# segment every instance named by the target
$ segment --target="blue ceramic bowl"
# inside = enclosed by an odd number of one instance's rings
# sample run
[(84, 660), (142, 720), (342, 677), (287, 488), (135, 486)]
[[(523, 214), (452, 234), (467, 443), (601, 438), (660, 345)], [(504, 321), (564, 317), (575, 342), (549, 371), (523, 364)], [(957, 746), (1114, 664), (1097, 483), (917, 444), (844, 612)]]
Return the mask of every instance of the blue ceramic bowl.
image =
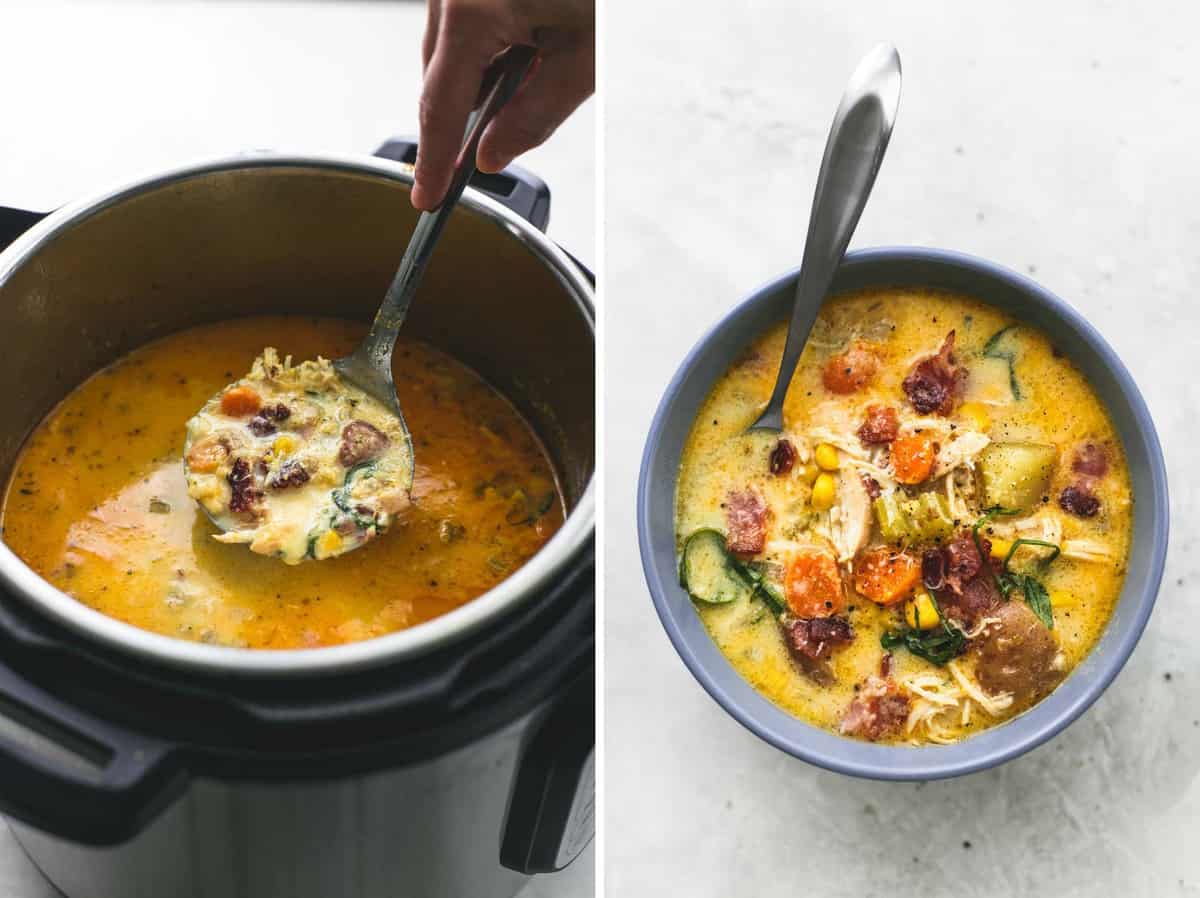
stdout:
[(649, 434), (641, 466), (637, 503), (639, 541), (644, 570), (659, 617), (683, 661), (713, 698), (746, 727), (776, 747), (805, 761), (845, 774), (887, 780), (928, 780), (975, 772), (1007, 761), (1047, 741), (1082, 714), (1111, 682), (1129, 657), (1151, 614), (1163, 572), (1168, 539), (1168, 495), (1163, 455), (1149, 412), (1130, 374), (1099, 334), (1076, 310), (1031, 280), (989, 262), (954, 252), (906, 247), (864, 249), (848, 254), (833, 285), (834, 292), (889, 286), (940, 287), (959, 291), (991, 304), (1040, 329), (1077, 364), (1106, 403), (1127, 454), (1135, 499), (1133, 541), (1125, 585), (1111, 620), (1098, 645), (1055, 692), (1019, 717), (951, 746), (912, 747), (877, 745), (843, 738), (800, 721), (770, 702), (740, 677), (711, 640), (677, 578), (674, 533), (674, 500), (677, 472), (688, 431), (711, 388), (748, 344), (789, 314), (797, 272), (788, 273), (757, 290), (705, 336), (686, 358), (660, 403)]

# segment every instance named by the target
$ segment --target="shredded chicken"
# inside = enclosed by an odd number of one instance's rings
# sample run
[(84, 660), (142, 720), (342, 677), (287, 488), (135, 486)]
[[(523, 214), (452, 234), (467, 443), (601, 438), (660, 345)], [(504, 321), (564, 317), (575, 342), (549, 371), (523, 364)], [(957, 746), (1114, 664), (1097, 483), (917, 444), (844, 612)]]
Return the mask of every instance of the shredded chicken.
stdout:
[(831, 531), (840, 563), (851, 561), (866, 544), (870, 535), (872, 524), (871, 502), (857, 470), (849, 465), (841, 475), (837, 503), (830, 511)]
[(959, 741), (961, 735), (955, 729), (969, 726), (973, 707), (977, 706), (992, 718), (1001, 717), (1013, 703), (1012, 695), (989, 696), (954, 661), (946, 665), (952, 677), (948, 678), (928, 671), (912, 675), (901, 680), (899, 685), (915, 699), (904, 728), (914, 745), (929, 742), (940, 744), (949, 744)]

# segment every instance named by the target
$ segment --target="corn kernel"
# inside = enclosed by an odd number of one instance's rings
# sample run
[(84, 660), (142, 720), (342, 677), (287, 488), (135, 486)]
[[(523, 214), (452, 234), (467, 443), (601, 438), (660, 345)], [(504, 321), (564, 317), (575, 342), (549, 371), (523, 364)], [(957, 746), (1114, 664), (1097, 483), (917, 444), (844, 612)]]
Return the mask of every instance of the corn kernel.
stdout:
[(825, 471), (833, 471), (838, 470), (839, 466), (838, 454), (836, 448), (827, 443), (821, 443), (816, 448), (814, 453), (815, 461), (820, 468)]
[(317, 548), (319, 557), (326, 557), (341, 548), (343, 542), (342, 538), (336, 531), (329, 530), (318, 539)]
[(276, 457), (289, 454), (295, 450), (296, 446), (296, 441), (293, 437), (286, 435), (282, 435), (275, 440), (272, 445), (272, 451)]
[(967, 402), (962, 405), (959, 410), (962, 417), (977, 431), (985, 432), (991, 427), (991, 420), (987, 409), (981, 402)]
[(796, 467), (796, 476), (803, 482), (812, 485), (820, 474), (820, 470), (815, 464), (807, 463)]
[(923, 630), (930, 630), (939, 623), (939, 615), (931, 597), (923, 588), (914, 597), (905, 603), (905, 615), (906, 621), (911, 628)]
[(1006, 558), (1013, 545), (1013, 541), (1001, 538), (989, 538), (991, 545), (990, 556), (1002, 560)]
[(814, 482), (812, 489), (811, 503), (814, 508), (821, 511), (831, 508), (836, 498), (837, 486), (835, 478), (830, 473), (821, 473)]

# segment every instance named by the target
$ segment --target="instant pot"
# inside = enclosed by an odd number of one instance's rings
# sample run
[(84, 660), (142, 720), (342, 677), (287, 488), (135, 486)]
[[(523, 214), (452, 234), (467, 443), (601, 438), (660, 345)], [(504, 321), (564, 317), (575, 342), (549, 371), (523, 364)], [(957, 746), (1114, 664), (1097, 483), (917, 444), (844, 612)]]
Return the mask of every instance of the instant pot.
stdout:
[[(106, 617), (53, 588), (0, 543), (0, 805), (30, 858), (71, 898), (283, 896), (290, 898), (470, 898), (514, 895), (531, 874), (560, 870), (584, 849), (593, 832), (594, 672), (594, 334), (591, 275), (545, 236), (550, 194), (543, 182), (515, 166), (498, 175), (478, 175), (455, 210), (404, 329), (466, 362), (509, 397), (536, 429), (556, 464), (569, 510), (564, 525), (530, 562), (489, 592), (438, 619), (375, 640), (312, 650), (252, 651), (174, 640)], [(417, 216), (408, 201), (415, 144), (388, 142), (375, 157), (318, 157), (255, 153), (164, 172), (44, 215), (0, 208), (0, 380), (0, 471), (6, 479), (23, 440), (55, 403), (91, 374), (133, 349), (172, 331), (239, 316), (292, 313), (370, 320), (396, 268)]]

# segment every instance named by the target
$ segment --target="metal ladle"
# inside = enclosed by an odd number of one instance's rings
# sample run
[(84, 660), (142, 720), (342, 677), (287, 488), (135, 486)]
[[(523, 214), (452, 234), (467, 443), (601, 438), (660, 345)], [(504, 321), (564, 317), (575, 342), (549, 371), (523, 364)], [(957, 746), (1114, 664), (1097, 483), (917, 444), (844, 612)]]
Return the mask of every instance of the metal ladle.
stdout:
[[(392, 357), (397, 337), (439, 236), (468, 182), (476, 171), (475, 160), (480, 140), (486, 127), (517, 90), (536, 55), (536, 48), (513, 45), (493, 61), (485, 81), (486, 97), (468, 120), (465, 137), (448, 191), (437, 209), (421, 213), (396, 274), (387, 291), (368, 333), (352, 353), (332, 363), (338, 374), (384, 404), (398, 418), (411, 452), (411, 437), (400, 406), (393, 378)], [(488, 87), (486, 82), (493, 77), (495, 81)]]
[(793, 309), (783, 355), (773, 392), (763, 412), (748, 430), (782, 431), (784, 401), (799, 359), (870, 193), (884, 155), (897, 114), (901, 87), (901, 66), (897, 50), (891, 44), (880, 44), (864, 57), (850, 79), (830, 129), (816, 185), (805, 248), (796, 288)]

